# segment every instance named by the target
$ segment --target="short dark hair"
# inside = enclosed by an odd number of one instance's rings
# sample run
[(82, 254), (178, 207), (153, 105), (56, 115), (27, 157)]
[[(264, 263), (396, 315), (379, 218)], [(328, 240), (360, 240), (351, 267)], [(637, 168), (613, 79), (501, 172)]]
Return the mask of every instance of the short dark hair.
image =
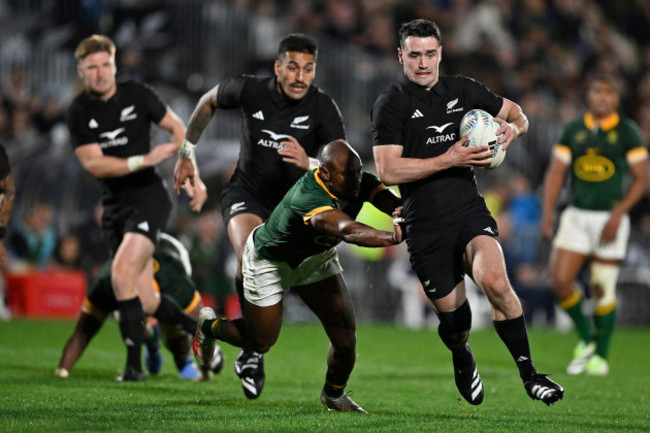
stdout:
[(621, 94), (620, 81), (614, 76), (606, 73), (600, 72), (594, 72), (588, 79), (587, 90), (589, 90), (597, 83), (605, 83), (610, 85), (614, 89), (617, 94)]
[(399, 37), (400, 46), (403, 46), (403, 42), (409, 37), (418, 37), (422, 38), (429, 37), (435, 37), (441, 45), (442, 42), (440, 29), (434, 22), (424, 19), (417, 19), (404, 23), (401, 25), (398, 33)]
[(317, 56), (318, 49), (316, 41), (312, 38), (303, 34), (290, 34), (282, 39), (279, 45), (278, 54), (278, 58), (283, 57), (288, 52), (298, 52), (310, 54)]

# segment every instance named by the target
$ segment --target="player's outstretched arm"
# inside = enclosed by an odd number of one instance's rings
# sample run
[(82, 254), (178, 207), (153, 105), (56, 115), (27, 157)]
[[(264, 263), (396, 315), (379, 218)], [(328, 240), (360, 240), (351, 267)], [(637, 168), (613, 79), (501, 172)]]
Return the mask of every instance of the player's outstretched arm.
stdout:
[(55, 372), (55, 375), (64, 378), (68, 377), (69, 372), (76, 363), (83, 353), (88, 344), (101, 327), (103, 325), (103, 321), (85, 312), (82, 312), (77, 322), (74, 333), (68, 340), (61, 357), (58, 367)]
[(395, 231), (391, 232), (375, 229), (350, 218), (347, 214), (340, 210), (333, 209), (318, 213), (311, 218), (310, 222), (313, 227), (324, 232), (326, 232), (346, 242), (367, 247), (385, 247), (401, 243), (403, 239), (402, 231), (398, 220), (394, 226)]

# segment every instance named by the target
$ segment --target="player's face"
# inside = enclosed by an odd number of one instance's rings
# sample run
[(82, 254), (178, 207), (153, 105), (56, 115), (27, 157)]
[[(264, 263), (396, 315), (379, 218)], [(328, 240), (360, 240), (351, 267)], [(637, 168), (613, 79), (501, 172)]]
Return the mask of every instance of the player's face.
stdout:
[(280, 59), (275, 61), (274, 69), (277, 79), (277, 88), (288, 97), (295, 100), (302, 99), (306, 94), (309, 87), (314, 79), (316, 70), (316, 59), (314, 55), (306, 53), (296, 52), (288, 52)]
[(109, 98), (114, 94), (116, 87), (115, 75), (116, 73), (115, 58), (106, 52), (99, 52), (90, 54), (78, 63), (77, 68), (78, 75), (83, 81), (86, 91), (97, 97), (105, 100)]
[(341, 164), (337, 164), (333, 170), (330, 170), (330, 192), (337, 197), (348, 200), (356, 198), (359, 194), (361, 185), (362, 171), (362, 167), (361, 160), (355, 155), (351, 155), (347, 160), (347, 161)]
[(587, 101), (590, 112), (597, 118), (603, 118), (608, 116), (618, 109), (619, 102), (619, 98), (615, 88), (609, 83), (605, 81), (596, 81), (591, 85), (587, 94)]
[(403, 66), (404, 75), (412, 82), (428, 90), (432, 88), (437, 83), (439, 76), (439, 65), (441, 60), (442, 50), (438, 40), (434, 37), (426, 37), (424, 38), (411, 36), (405, 39), (402, 47), (398, 48), (398, 57), (400, 62)]

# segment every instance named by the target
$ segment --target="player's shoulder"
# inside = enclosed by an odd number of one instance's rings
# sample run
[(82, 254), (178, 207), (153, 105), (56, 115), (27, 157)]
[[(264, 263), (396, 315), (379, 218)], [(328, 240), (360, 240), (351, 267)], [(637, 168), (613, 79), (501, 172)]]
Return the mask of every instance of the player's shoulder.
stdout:
[(391, 85), (382, 92), (379, 95), (375, 101), (373, 108), (373, 112), (376, 112), (387, 106), (398, 106), (396, 107), (409, 104), (409, 98), (407, 94), (407, 83), (401, 81)]
[(152, 85), (139, 81), (131, 79), (126, 80), (117, 82), (117, 92), (119, 92), (121, 98), (137, 98), (143, 95), (148, 94), (156, 94), (156, 91)]
[(326, 189), (323, 183), (319, 181), (318, 174), (314, 171), (309, 171), (298, 180), (287, 195), (289, 199), (289, 203), (292, 208), (299, 211), (308, 211), (314, 208), (326, 205), (331, 204), (332, 197)]
[(621, 128), (625, 128), (626, 129), (635, 131), (639, 129), (639, 125), (633, 120), (630, 118), (624, 116), (620, 116), (619, 124)]
[(482, 83), (474, 78), (460, 74), (454, 74), (456, 75), (442, 76), (439, 79), (445, 86), (451, 89), (458, 89), (478, 87), (484, 87), (483, 83)]

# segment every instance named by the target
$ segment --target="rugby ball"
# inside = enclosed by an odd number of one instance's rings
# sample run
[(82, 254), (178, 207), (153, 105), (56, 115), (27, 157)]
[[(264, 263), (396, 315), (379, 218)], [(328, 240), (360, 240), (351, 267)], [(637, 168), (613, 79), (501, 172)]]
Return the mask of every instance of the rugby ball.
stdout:
[(484, 166), (487, 169), (493, 169), (499, 166), (505, 160), (506, 151), (498, 141), (499, 137), (495, 134), (501, 126), (494, 120), (493, 116), (483, 110), (478, 109), (474, 109), (467, 112), (463, 117), (460, 124), (460, 133), (461, 137), (467, 135), (469, 136), (465, 146), (475, 147), (485, 145), (489, 146), (489, 150), (492, 151), (493, 159), (491, 163)]

